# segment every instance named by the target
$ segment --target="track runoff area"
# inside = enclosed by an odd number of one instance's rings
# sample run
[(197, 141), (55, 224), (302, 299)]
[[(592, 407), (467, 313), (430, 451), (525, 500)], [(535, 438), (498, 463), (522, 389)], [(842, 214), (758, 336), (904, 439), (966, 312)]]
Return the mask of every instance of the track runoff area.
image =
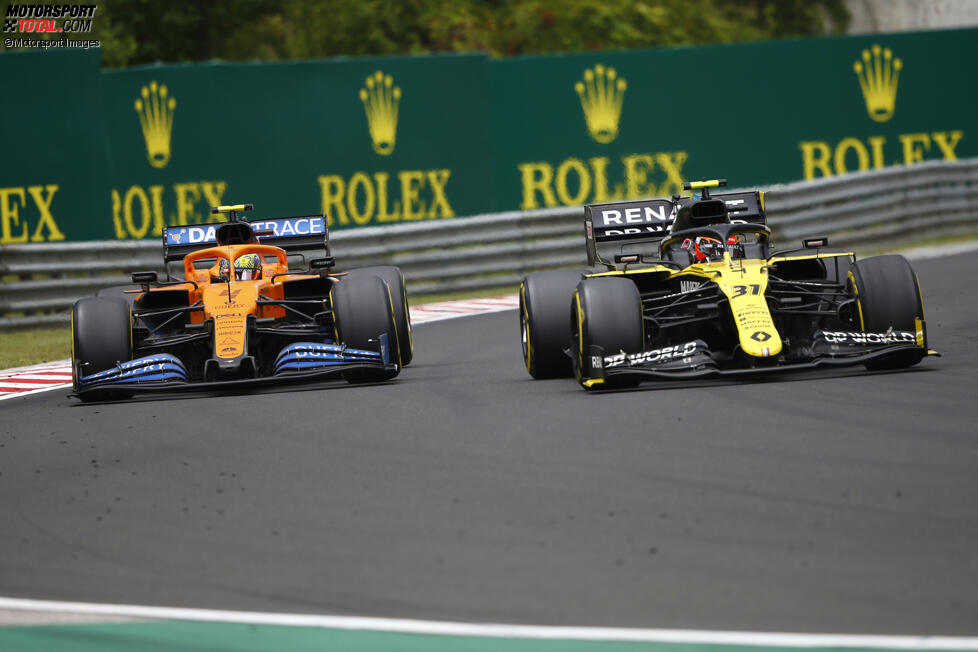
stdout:
[[(533, 626), (299, 614), (193, 609), (116, 604), (97, 604), (0, 597), (0, 650), (25, 651), (96, 651), (201, 649), (216, 650), (293, 650), (424, 651), (461, 650), (472, 652), (499, 650), (522, 652), (569, 650), (580, 652), (629, 650), (721, 652), (747, 648), (758, 650), (978, 650), (978, 637), (904, 636), (784, 633), (735, 631)], [(61, 383), (56, 375), (67, 371), (67, 362), (0, 372), (0, 400), (70, 386), (70, 371)], [(484, 299), (429, 304), (412, 308), (412, 323), (417, 324), (517, 308), (515, 295)], [(902, 252), (913, 260), (978, 250), (978, 240), (950, 246), (917, 248)], [(32, 379), (40, 382), (38, 387), (25, 387)]]

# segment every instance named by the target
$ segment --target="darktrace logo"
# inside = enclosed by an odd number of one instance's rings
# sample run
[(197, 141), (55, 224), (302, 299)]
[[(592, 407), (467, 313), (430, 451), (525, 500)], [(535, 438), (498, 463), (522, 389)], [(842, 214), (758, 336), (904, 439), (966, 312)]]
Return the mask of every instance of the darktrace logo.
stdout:
[(9, 4), (4, 19), (4, 33), (90, 33), (98, 5)]

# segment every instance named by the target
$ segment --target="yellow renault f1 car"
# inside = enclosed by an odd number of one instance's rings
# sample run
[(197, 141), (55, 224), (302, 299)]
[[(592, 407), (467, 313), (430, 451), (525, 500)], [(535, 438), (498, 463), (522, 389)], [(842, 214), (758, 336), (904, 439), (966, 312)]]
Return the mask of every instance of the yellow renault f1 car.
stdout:
[(800, 249), (771, 253), (763, 196), (759, 191), (710, 195), (710, 189), (726, 185), (725, 179), (684, 184), (691, 197), (610, 203), (585, 206), (585, 233), (589, 265), (606, 269), (598, 272), (553, 271), (526, 276), (520, 289), (520, 316), (524, 362), (532, 378), (575, 376), (586, 389), (625, 387), (653, 378), (688, 378), (795, 370), (821, 366), (862, 364), (871, 370), (910, 367), (929, 354), (921, 293), (915, 273), (904, 256), (884, 255), (857, 261), (854, 253), (829, 249), (827, 238), (808, 238)]
[(374, 267), (333, 274), (325, 216), (320, 215), (278, 218), (247, 222), (238, 218), (237, 212), (252, 209), (250, 204), (216, 207), (212, 212), (228, 214), (229, 222), (163, 229), (163, 254), (167, 280), (159, 281), (156, 271), (133, 273), (133, 286), (109, 288), (76, 303), (72, 312), (72, 360), (74, 395), (85, 401), (125, 398), (142, 391), (217, 389), (262, 383), (341, 377), (352, 383), (393, 379), (413, 357), (410, 320), (403, 278), (397, 267)]

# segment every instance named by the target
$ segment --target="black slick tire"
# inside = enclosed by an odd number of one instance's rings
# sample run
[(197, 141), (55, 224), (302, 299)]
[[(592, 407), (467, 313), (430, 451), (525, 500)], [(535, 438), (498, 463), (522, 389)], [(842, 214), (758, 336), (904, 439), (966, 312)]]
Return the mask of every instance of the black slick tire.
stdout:
[[(330, 294), (333, 311), (337, 342), (353, 348), (376, 351), (380, 350), (376, 338), (385, 333), (391, 348), (391, 359), (396, 363), (399, 359), (397, 330), (391, 306), (391, 292), (383, 279), (374, 275), (348, 275), (333, 287)], [(363, 369), (345, 372), (344, 377), (350, 383), (386, 381), (396, 376), (400, 369), (399, 365), (395, 370)]]
[[(909, 262), (902, 255), (882, 255), (858, 261), (852, 265), (850, 282), (856, 294), (863, 332), (885, 332), (891, 328), (898, 331), (916, 332), (916, 319), (924, 320), (924, 313), (918, 280)], [(924, 348), (896, 352), (892, 355), (865, 362), (867, 369), (875, 370), (905, 368), (917, 363), (927, 354)]]
[[(76, 391), (80, 390), (79, 375), (86, 376), (115, 367), (117, 363), (132, 360), (131, 308), (123, 297), (84, 297), (75, 303), (71, 313), (73, 386)], [(124, 390), (105, 390), (87, 393), (82, 397), (82, 401), (91, 401), (130, 397), (131, 393)]]
[(124, 285), (122, 286), (114, 286), (101, 289), (95, 292), (95, 297), (104, 298), (121, 298), (125, 300), (131, 308), (134, 304), (136, 298), (140, 296), (138, 292), (129, 292), (132, 290), (141, 290), (141, 285)]
[(523, 358), (528, 372), (535, 379), (569, 377), (573, 375), (572, 360), (564, 351), (571, 348), (571, 331), (567, 317), (572, 301), (574, 289), (582, 278), (581, 272), (561, 270), (534, 273), (523, 279), (520, 289), (520, 305), (519, 309)]
[(596, 375), (592, 365), (591, 346), (601, 347), (604, 356), (621, 352), (638, 353), (644, 349), (644, 330), (641, 300), (637, 287), (628, 279), (617, 277), (601, 277), (583, 279), (576, 288), (571, 312), (572, 328), (576, 340), (574, 366), (578, 382), (589, 389), (633, 387), (641, 381), (636, 377), (612, 379), (592, 385), (587, 384)]
[(400, 366), (406, 366), (410, 364), (413, 358), (413, 340), (408, 300), (403, 275), (398, 267), (392, 266), (376, 266), (351, 270), (347, 273), (347, 277), (354, 276), (371, 275), (380, 277), (387, 283), (390, 293), (394, 318), (397, 328), (400, 351)]

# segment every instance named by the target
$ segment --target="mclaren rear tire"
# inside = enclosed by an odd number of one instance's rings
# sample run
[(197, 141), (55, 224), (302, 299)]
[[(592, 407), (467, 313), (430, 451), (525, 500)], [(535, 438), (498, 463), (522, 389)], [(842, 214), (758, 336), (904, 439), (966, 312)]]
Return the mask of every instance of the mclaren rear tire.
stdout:
[[(331, 288), (331, 298), (337, 342), (353, 348), (375, 351), (380, 351), (379, 337), (386, 334), (392, 362), (398, 363), (400, 358), (397, 328), (391, 306), (391, 293), (387, 284), (381, 277), (374, 275), (349, 275)], [(349, 371), (344, 374), (344, 378), (351, 383), (377, 382), (390, 380), (399, 374), (400, 364), (394, 370), (362, 369)]]
[(574, 367), (578, 381), (587, 389), (604, 389), (634, 387), (641, 381), (638, 377), (611, 378), (597, 383), (590, 382), (604, 373), (596, 373), (591, 346), (600, 347), (601, 355), (605, 356), (621, 352), (638, 353), (644, 349), (644, 329), (641, 299), (636, 285), (628, 279), (617, 277), (587, 278), (581, 281), (576, 288), (571, 312), (572, 330), (576, 344), (575, 348)]
[(95, 292), (95, 297), (104, 298), (121, 298), (125, 300), (131, 308), (135, 301), (139, 294), (138, 292), (127, 292), (133, 290), (141, 290), (141, 285), (124, 285), (122, 286), (114, 286), (101, 289)]
[[(73, 386), (76, 392), (81, 388), (80, 378), (115, 367), (119, 362), (126, 362), (132, 359), (132, 321), (130, 304), (122, 297), (99, 296), (80, 299), (75, 303), (71, 313)], [(124, 390), (113, 389), (87, 393), (80, 397), (84, 402), (128, 398), (133, 394)]]
[(393, 313), (397, 329), (400, 348), (400, 366), (406, 366), (410, 364), (413, 358), (413, 339), (408, 300), (403, 275), (398, 267), (392, 266), (376, 266), (350, 270), (346, 277), (366, 275), (378, 276), (386, 282), (390, 291)]
[[(900, 255), (884, 255), (860, 260), (852, 265), (850, 281), (856, 296), (863, 332), (885, 332), (889, 329), (916, 333), (916, 319), (924, 320), (924, 312), (918, 279), (907, 259)], [(926, 347), (895, 352), (891, 355), (865, 362), (866, 369), (877, 370), (905, 368), (918, 363), (926, 354)]]
[(523, 358), (528, 372), (534, 379), (543, 379), (569, 377), (573, 375), (572, 361), (565, 351), (571, 348), (571, 330), (568, 323), (567, 314), (572, 302), (574, 289), (581, 280), (581, 272), (561, 270), (534, 273), (524, 278), (519, 292), (520, 304), (519, 310)]

